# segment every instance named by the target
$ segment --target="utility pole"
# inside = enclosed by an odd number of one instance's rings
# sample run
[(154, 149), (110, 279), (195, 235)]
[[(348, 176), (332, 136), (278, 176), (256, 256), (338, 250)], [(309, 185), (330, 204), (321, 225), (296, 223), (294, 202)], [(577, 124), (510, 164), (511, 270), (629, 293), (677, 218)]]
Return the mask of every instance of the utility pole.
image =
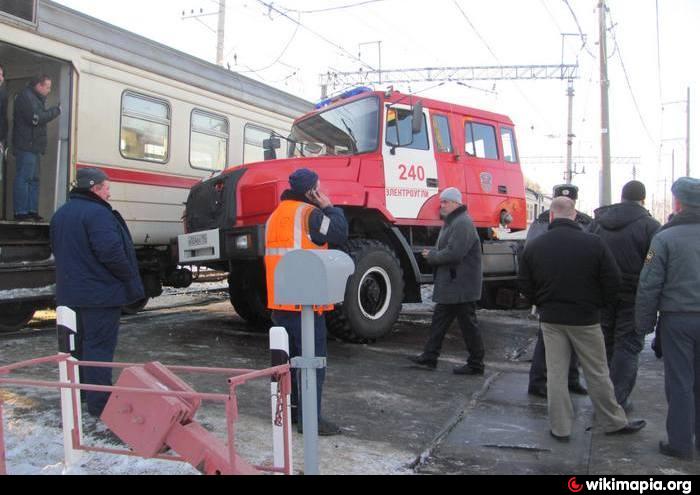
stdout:
[(224, 53), (225, 31), (225, 22), (226, 0), (219, 0), (218, 26), (217, 29), (217, 55), (216, 62), (218, 66), (223, 66), (224, 62)]
[(610, 138), (609, 103), (608, 93), (609, 85), (607, 63), (607, 46), (606, 7), (605, 0), (600, 0), (599, 4), (600, 54), (600, 74), (601, 96), (601, 151), (602, 163), (600, 193), (600, 206), (610, 205), (612, 201), (611, 186)]
[(574, 136), (573, 131), (573, 101), (574, 93), (573, 80), (569, 78), (567, 90), (568, 102), (568, 120), (567, 143), (567, 151), (566, 174), (565, 182), (569, 184), (572, 182), (573, 170), (572, 156), (573, 140)]
[[(182, 20), (193, 19), (200, 23), (209, 30), (216, 34), (217, 38), (216, 65), (224, 66), (224, 53), (225, 31), (225, 20), (226, 0), (218, 0), (219, 7), (218, 12), (206, 12), (200, 8), (198, 13), (191, 9), (189, 14), (183, 10), (181, 18)], [(218, 23), (217, 30), (215, 30), (200, 19), (203, 17), (211, 16), (216, 14), (218, 18)]]

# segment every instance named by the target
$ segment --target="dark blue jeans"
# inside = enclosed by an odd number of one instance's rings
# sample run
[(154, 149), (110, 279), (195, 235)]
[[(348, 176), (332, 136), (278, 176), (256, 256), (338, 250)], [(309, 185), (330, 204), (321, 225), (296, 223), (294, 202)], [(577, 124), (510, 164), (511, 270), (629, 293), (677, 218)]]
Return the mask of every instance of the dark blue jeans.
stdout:
[[(273, 323), (278, 326), (284, 327), (289, 334), (290, 358), (301, 356), (302, 348), (301, 312), (273, 311), (272, 316)], [(315, 357), (327, 357), (327, 333), (325, 321), (325, 316), (314, 313), (315, 339)], [(301, 380), (301, 370), (293, 370), (291, 374), (292, 382), (292, 387), (290, 401), (293, 409), (296, 407), (299, 424), (301, 424), (302, 419)], [(326, 368), (317, 369), (317, 406), (318, 418), (321, 419), (321, 403), (323, 387), (325, 380)]]
[(13, 199), (14, 211), (14, 215), (26, 215), (32, 213), (38, 213), (39, 174), (40, 155), (38, 154), (19, 150), (15, 150), (16, 164), (16, 175), (14, 183)]
[[(113, 362), (114, 353), (116, 348), (119, 328), (119, 321), (121, 314), (121, 307), (111, 307), (109, 308), (74, 308), (77, 315), (78, 336), (76, 346), (76, 351), (72, 354), (76, 359), (84, 361), (107, 362)], [(80, 374), (81, 383), (86, 384), (112, 386), (112, 368), (80, 367)], [(86, 391), (85, 396), (89, 413), (94, 416), (100, 416), (109, 398), (109, 392), (100, 392)]]
[(693, 454), (693, 440), (695, 436), (695, 445), (700, 447), (700, 313), (668, 313), (662, 312), (659, 322), (664, 357), (665, 387), (668, 409), (666, 424), (669, 444), (673, 450), (688, 455)]
[(636, 383), (639, 364), (639, 356), (644, 346), (644, 335), (637, 334), (634, 319), (635, 302), (623, 301), (618, 301), (614, 306), (604, 309), (601, 314), (601, 325), (605, 339), (606, 351), (611, 380), (614, 386), (616, 399), (620, 405), (625, 406)]

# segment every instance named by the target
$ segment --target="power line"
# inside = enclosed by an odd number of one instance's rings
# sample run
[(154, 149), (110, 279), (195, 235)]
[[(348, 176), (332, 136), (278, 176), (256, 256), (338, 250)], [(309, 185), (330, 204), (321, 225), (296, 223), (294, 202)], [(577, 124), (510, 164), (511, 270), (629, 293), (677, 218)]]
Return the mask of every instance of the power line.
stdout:
[(595, 58), (595, 55), (588, 49), (586, 35), (584, 34), (576, 14), (570, 4), (568, 0), (563, 0), (570, 12), (573, 18), (579, 32), (582, 42), (581, 49), (586, 51), (591, 57)]
[(274, 11), (275, 12), (309, 32), (326, 43), (334, 47), (344, 53), (352, 59), (373, 70), (374, 68), (360, 59), (340, 45), (332, 41), (324, 36), (301, 23), (301, 22), (294, 19), (274, 6), (272, 3), (268, 3), (262, 0), (255, 0), (259, 3), (266, 7), (270, 12)]
[(471, 27), (472, 29), (489, 51), (496, 60), (500, 63), (500, 61), (498, 57), (492, 49), (488, 43), (476, 28), (464, 11), (458, 3), (457, 0), (453, 0), (454, 4)]
[(339, 6), (313, 10), (299, 10), (284, 8), (284, 10), (293, 12), (301, 14), (310, 14), (321, 13), (339, 10), (348, 9), (365, 5), (370, 4), (382, 2), (387, 0), (365, 0), (365, 1)]
[(248, 72), (258, 72), (266, 70), (272, 67), (278, 63), (291, 45), (295, 38), (299, 29), (300, 25), (301, 24), (297, 24), (294, 31), (292, 35), (280, 53), (273, 62), (262, 68), (248, 71), (240, 71), (245, 73)]
[(649, 139), (654, 146), (656, 146), (656, 142), (652, 136), (647, 126), (640, 109), (631, 84), (630, 78), (623, 60), (621, 50), (615, 34), (615, 24), (612, 19), (610, 12), (608, 12), (612, 26), (610, 30), (625, 78), (628, 89), (641, 123)]

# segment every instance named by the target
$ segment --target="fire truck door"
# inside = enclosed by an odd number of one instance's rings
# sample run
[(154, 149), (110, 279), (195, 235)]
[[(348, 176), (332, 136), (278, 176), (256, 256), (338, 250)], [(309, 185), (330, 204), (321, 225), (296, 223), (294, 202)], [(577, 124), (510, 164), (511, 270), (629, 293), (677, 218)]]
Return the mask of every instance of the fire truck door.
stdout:
[(412, 133), (413, 112), (409, 106), (393, 105), (386, 109), (386, 126), (383, 153), (386, 207), (395, 218), (415, 219), (428, 199), (438, 193), (438, 176), (436, 159), (434, 154), (432, 133), (428, 132), (429, 113), (428, 109), (423, 109), (421, 129), (416, 135)]

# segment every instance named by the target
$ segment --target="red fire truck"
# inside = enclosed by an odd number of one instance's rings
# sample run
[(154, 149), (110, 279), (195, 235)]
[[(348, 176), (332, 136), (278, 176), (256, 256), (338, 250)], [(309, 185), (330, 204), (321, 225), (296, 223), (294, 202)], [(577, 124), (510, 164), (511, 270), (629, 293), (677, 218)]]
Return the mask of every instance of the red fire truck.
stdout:
[[(434, 247), (442, 222), (439, 216), (439, 192), (450, 186), (460, 189), (471, 216), (482, 237), (484, 280), (483, 307), (510, 306), (517, 300), (516, 277), (520, 242), (495, 239), (494, 232), (507, 228), (513, 231), (526, 229), (526, 197), (512, 120), (502, 115), (393, 91), (380, 92), (359, 88), (319, 103), (314, 111), (295, 120), (290, 136), (271, 135), (265, 142), (265, 162), (230, 167), (217, 176), (192, 187), (184, 216), (186, 234), (178, 238), (180, 264), (198, 264), (229, 272), (229, 295), (235, 311), (250, 323), (264, 329), (269, 323), (263, 258), (266, 220), (279, 203), (281, 193), (288, 188), (288, 175), (302, 166), (317, 171), (323, 188), (335, 205), (343, 208), (350, 226), (350, 241), (345, 248), (356, 262), (356, 271), (347, 283), (345, 299), (327, 318), (329, 332), (349, 341), (369, 341), (388, 334), (397, 319), (403, 303), (421, 302), (421, 284), (432, 284), (432, 271), (420, 254), (425, 247)], [(276, 158), (284, 140), (287, 148), (286, 158)]]

